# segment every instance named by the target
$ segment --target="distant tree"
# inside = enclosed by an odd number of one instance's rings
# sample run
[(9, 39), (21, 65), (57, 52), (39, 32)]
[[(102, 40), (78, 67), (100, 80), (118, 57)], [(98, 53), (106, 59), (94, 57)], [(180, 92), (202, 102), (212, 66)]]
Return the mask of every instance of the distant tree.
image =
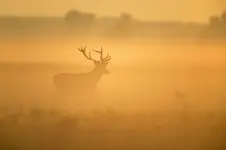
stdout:
[(118, 24), (120, 29), (121, 28), (123, 30), (129, 27), (131, 23), (132, 19), (132, 15), (126, 13), (122, 13), (120, 16)]
[(222, 33), (225, 38), (226, 36), (226, 11), (223, 11), (223, 12), (220, 17), (221, 17), (221, 33), (222, 31), (221, 35)]
[(65, 20), (70, 21), (74, 21), (81, 18), (82, 15), (83, 14), (76, 10), (69, 10), (65, 15)]
[(221, 15), (221, 19), (222, 25), (225, 31), (226, 25), (226, 11), (224, 11)]
[(71, 29), (76, 29), (74, 30), (78, 29), (76, 30), (84, 29), (88, 27), (92, 24), (95, 19), (95, 14), (89, 13), (83, 13), (76, 10), (69, 10), (65, 15), (65, 20), (66, 20), (68, 25), (70, 28)]
[(83, 27), (86, 27), (84, 28), (88, 27), (95, 21), (96, 15), (92, 13), (85, 13), (83, 14), (82, 23)]
[(119, 18), (117, 23), (116, 24), (115, 30), (117, 30), (113, 32), (115, 32), (122, 36), (124, 36), (128, 35), (131, 31), (132, 19), (132, 15), (131, 15), (127, 13), (122, 13)]
[(71, 28), (75, 28), (79, 23), (80, 21), (81, 23), (82, 13), (78, 12), (80, 11), (74, 10), (69, 10), (65, 15), (65, 17), (64, 17), (67, 22), (68, 26)]
[(122, 13), (120, 16), (120, 21), (126, 23), (130, 23), (132, 19), (132, 15), (127, 13)]
[(209, 19), (209, 25), (212, 27), (216, 27), (220, 25), (221, 21), (219, 17), (215, 16), (211, 16)]
[(222, 16), (211, 16), (209, 19), (209, 26), (208, 33), (210, 36), (221, 37), (225, 37), (226, 35), (226, 11), (225, 11), (220, 15)]
[(224, 11), (221, 16), (222, 21), (226, 21), (226, 11)]

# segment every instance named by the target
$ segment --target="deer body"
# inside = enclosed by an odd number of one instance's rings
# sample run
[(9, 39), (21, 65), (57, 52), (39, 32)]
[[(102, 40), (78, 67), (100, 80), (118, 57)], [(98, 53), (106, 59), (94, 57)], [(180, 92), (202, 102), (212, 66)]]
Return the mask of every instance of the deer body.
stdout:
[(59, 90), (67, 92), (68, 90), (68, 92), (72, 91), (76, 92), (80, 91), (87, 90), (87, 92), (91, 90), (95, 90), (100, 79), (101, 79), (102, 75), (100, 72), (97, 72), (93, 70), (94, 71), (92, 71), (88, 73), (78, 73), (80, 74), (64, 73), (58, 74), (54, 76), (54, 83), (55, 87), (59, 92)]
[(72, 98), (78, 101), (78, 100), (82, 101), (94, 99), (98, 83), (104, 74), (108, 74), (109, 73), (106, 67), (111, 58), (108, 54), (104, 59), (103, 54), (103, 50), (101, 47), (101, 51), (92, 50), (100, 54), (100, 60), (98, 61), (91, 58), (91, 53), (89, 50), (89, 56), (86, 55), (86, 47), (84, 48), (79, 48), (79, 51), (83, 53), (83, 54), (88, 60), (92, 60), (94, 63), (95, 67), (92, 71), (85, 73), (80, 73), (76, 74), (70, 73), (64, 73), (56, 74), (53, 78), (55, 89), (56, 94), (62, 96), (65, 98), (64, 96)]

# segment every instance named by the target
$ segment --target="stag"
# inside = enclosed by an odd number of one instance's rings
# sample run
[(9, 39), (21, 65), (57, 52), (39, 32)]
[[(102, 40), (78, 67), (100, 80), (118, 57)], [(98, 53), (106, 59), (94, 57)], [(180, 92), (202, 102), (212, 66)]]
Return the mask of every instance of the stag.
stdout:
[(105, 57), (103, 54), (103, 50), (102, 46), (100, 51), (92, 49), (92, 51), (100, 55), (100, 60), (96, 60), (92, 57), (90, 49), (87, 56), (87, 51), (86, 46), (77, 49), (83, 54), (85, 58), (93, 62), (95, 66), (95, 68), (91, 71), (87, 73), (80, 73), (76, 74), (70, 73), (64, 73), (56, 74), (53, 78), (56, 93), (69, 93), (73, 95), (74, 96), (81, 97), (79, 96), (90, 95), (93, 91), (95, 94), (95, 92), (97, 85), (101, 78), (104, 74), (108, 74), (109, 72), (106, 68), (106, 67), (111, 59), (111, 56), (109, 56), (109, 52)]

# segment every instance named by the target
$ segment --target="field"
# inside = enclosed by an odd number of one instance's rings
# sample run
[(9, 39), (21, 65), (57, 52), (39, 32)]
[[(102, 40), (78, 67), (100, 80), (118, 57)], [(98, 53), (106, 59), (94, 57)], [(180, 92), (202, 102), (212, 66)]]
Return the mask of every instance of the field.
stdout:
[[(0, 69), (0, 90), (2, 122), (2, 133), (6, 134), (10, 142), (12, 141), (15, 149), (57, 149), (53, 145), (59, 144), (58, 148), (67, 150), (75, 148), (82, 149), (123, 149), (152, 149), (195, 150), (224, 149), (225, 123), (226, 77), (225, 45), (217, 43), (198, 42), (182, 40), (176, 41), (155, 41), (135, 39), (126, 41), (110, 41), (90, 38), (86, 40), (73, 40), (45, 39), (10, 39), (1, 42)], [(49, 116), (50, 111), (54, 110), (55, 102), (53, 98), (54, 89), (53, 82), (53, 76), (57, 73), (64, 72), (77, 73), (91, 71), (94, 65), (77, 52), (77, 47), (87, 44), (89, 48), (98, 49), (102, 45), (106, 51), (110, 52), (112, 59), (108, 67), (110, 74), (103, 76), (98, 85), (98, 98), (102, 103), (103, 108), (87, 115), (82, 123), (66, 122), (64, 127), (51, 123), (57, 120)], [(65, 106), (63, 112), (59, 112), (58, 118), (65, 119), (61, 113), (70, 112), (76, 115), (76, 100), (67, 105), (67, 101), (60, 103)], [(25, 114), (17, 118), (17, 122), (12, 123), (9, 116), (21, 111)], [(39, 110), (39, 118), (28, 111)]]

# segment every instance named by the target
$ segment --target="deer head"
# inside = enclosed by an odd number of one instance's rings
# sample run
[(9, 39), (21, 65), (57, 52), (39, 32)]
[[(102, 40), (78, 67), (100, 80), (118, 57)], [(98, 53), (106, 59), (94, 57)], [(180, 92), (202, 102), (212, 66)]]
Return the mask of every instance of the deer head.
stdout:
[(103, 50), (102, 46), (100, 51), (92, 49), (92, 51), (93, 51), (99, 54), (100, 56), (100, 60), (96, 60), (92, 58), (90, 49), (89, 51), (89, 55), (86, 54), (86, 45), (83, 49), (83, 47), (77, 49), (87, 58), (87, 59), (93, 61), (95, 66), (94, 71), (96, 71), (103, 74), (108, 74), (109, 72), (106, 68), (106, 67), (111, 59), (111, 56), (109, 56), (109, 52), (104, 58), (103, 54)]

